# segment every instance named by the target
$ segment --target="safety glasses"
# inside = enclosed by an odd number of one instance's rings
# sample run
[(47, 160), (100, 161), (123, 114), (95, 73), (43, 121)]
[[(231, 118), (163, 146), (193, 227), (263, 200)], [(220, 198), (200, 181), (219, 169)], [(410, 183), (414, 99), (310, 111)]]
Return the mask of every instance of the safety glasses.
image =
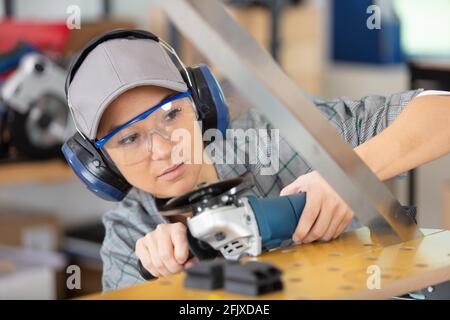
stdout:
[(123, 124), (119, 126), (113, 130), (105, 136), (95, 142), (95, 146), (99, 149), (105, 146), (105, 145), (109, 141), (120, 132), (126, 128), (131, 126), (136, 123), (141, 121), (147, 118), (156, 111), (166, 105), (174, 101), (179, 100), (185, 98), (191, 97), (191, 90), (187, 90), (187, 91), (179, 93), (166, 99), (130, 120)]
[[(116, 128), (103, 138), (96, 142), (97, 149), (102, 147), (115, 163), (125, 165), (134, 165), (148, 158), (153, 152), (153, 148), (156, 144), (156, 136), (165, 141), (174, 142), (179, 140), (179, 135), (181, 134), (190, 136), (194, 129), (198, 117), (189, 90), (175, 95), (165, 100)], [(184, 138), (183, 143), (187, 143)]]

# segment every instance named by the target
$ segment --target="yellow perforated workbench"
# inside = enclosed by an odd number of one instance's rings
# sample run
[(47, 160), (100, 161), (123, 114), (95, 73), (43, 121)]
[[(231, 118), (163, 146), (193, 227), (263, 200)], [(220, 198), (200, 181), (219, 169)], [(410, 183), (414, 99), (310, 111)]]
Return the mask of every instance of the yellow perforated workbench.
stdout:
[[(372, 239), (368, 228), (362, 228), (344, 234), (336, 240), (326, 243), (315, 243), (295, 246), (266, 253), (256, 258), (248, 258), (260, 261), (270, 262), (283, 270), (284, 291), (259, 296), (260, 299), (333, 299), (386, 298), (417, 290), (427, 286), (450, 280), (450, 231), (423, 229), (424, 238), (386, 247), (377, 244), (375, 239)], [(245, 299), (250, 297), (227, 293), (223, 290), (206, 291), (183, 288), (184, 272), (153, 281), (108, 293), (92, 295), (85, 297), (91, 299)], [(369, 290), (366, 285), (369, 275), (366, 270), (372, 265), (378, 266), (381, 273), (381, 288)]]

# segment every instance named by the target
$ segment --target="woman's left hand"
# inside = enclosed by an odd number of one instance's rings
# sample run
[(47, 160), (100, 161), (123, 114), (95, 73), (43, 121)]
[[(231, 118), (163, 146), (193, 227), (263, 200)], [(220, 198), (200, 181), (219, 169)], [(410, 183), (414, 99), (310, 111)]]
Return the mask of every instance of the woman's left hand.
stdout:
[(329, 241), (338, 237), (352, 220), (354, 215), (353, 211), (350, 208), (321, 176), (317, 171), (313, 171), (298, 178), (293, 182), (281, 190), (280, 195), (286, 195), (303, 192), (307, 194), (305, 207), (302, 213), (296, 229), (292, 237), (293, 241), (300, 243), (307, 243), (319, 240), (322, 241)]

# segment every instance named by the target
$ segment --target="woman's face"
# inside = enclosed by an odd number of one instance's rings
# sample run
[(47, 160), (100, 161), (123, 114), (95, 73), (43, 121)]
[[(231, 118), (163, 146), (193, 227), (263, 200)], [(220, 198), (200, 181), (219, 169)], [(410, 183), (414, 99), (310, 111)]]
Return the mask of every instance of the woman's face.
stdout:
[[(177, 196), (192, 190), (198, 183), (204, 161), (199, 164), (193, 163), (195, 149), (193, 145), (202, 146), (202, 138), (200, 129), (196, 119), (194, 108), (188, 98), (173, 103), (171, 108), (160, 108), (145, 119), (133, 125), (132, 129), (123, 129), (118, 133), (106, 144), (104, 148), (123, 175), (131, 185), (161, 198)], [(142, 86), (127, 91), (121, 95), (110, 104), (102, 116), (97, 134), (98, 139), (103, 137), (116, 127), (126, 122), (176, 93), (169, 89), (153, 86)], [(174, 123), (181, 128), (189, 139), (179, 139), (172, 141), (167, 135), (173, 128)], [(185, 154), (177, 152), (177, 156), (173, 156), (174, 148), (186, 150)]]

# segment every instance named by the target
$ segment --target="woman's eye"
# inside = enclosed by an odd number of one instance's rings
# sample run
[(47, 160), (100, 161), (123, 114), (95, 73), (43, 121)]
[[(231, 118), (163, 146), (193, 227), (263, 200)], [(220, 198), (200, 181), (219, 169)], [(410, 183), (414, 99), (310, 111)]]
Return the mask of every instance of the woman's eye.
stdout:
[(139, 134), (138, 133), (134, 133), (134, 134), (129, 135), (120, 139), (119, 141), (119, 145), (129, 145), (135, 143), (138, 138), (139, 138)]
[(181, 107), (176, 107), (165, 114), (164, 119), (166, 121), (171, 121), (177, 118), (177, 117), (182, 110), (181, 111)]

